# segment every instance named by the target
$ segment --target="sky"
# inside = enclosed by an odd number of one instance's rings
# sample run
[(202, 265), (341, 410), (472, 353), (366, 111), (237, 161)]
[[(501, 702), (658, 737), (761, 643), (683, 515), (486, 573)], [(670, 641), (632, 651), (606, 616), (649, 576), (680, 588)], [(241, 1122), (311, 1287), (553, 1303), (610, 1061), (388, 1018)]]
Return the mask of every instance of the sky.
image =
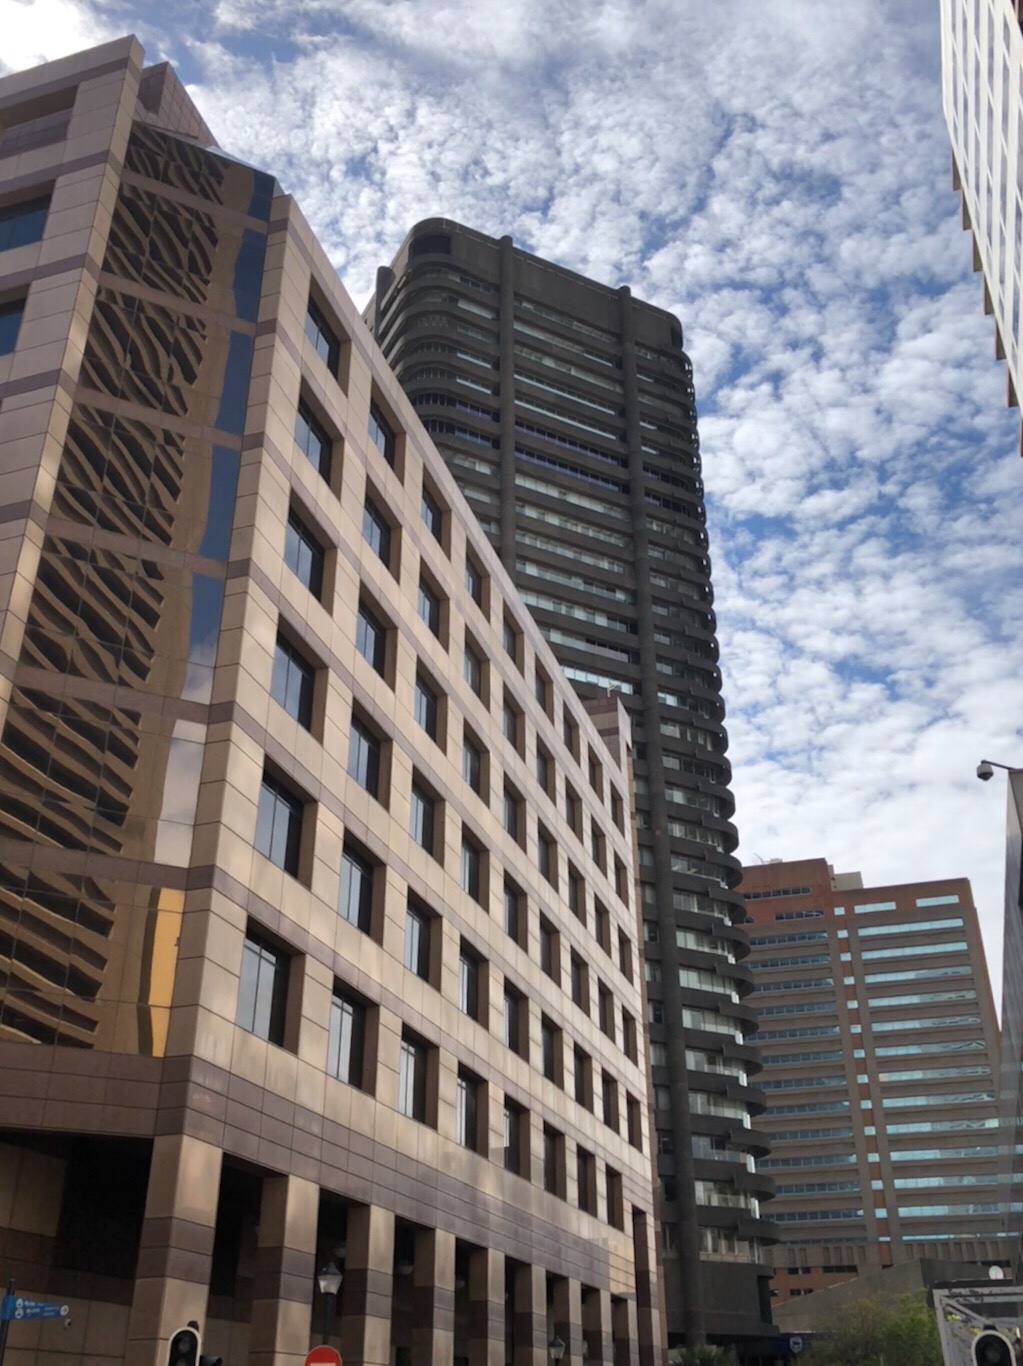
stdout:
[(941, 114), (937, 0), (490, 0), (96, 0), (0, 0), (0, 70), (22, 68), (134, 30), (151, 60), (173, 60), (223, 148), (269, 170), (295, 195), (358, 304), (414, 222), (434, 214), (454, 218), (678, 313), (694, 366), (741, 859), (822, 857), (871, 884), (964, 876), (971, 878), (999, 998), (1005, 814), (1004, 774), (983, 785), (974, 776), (980, 758), (1023, 766), (1023, 465), (1018, 456), (1018, 414), (1005, 408), (1006, 379), (951, 186), (949, 145)]

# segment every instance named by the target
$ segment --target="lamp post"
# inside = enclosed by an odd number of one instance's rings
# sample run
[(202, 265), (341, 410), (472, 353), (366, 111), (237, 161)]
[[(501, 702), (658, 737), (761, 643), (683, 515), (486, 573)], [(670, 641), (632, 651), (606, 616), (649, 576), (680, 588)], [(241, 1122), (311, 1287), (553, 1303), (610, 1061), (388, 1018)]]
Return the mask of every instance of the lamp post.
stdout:
[(317, 1282), (323, 1301), (323, 1340), (325, 1345), (329, 1343), (330, 1331), (336, 1312), (335, 1308), (336, 1298), (343, 1278), (341, 1272), (333, 1261), (329, 1261), (317, 1274)]
[(555, 1363), (559, 1363), (563, 1358), (565, 1351), (565, 1344), (561, 1338), (555, 1335), (548, 1343), (548, 1353), (551, 1359)]

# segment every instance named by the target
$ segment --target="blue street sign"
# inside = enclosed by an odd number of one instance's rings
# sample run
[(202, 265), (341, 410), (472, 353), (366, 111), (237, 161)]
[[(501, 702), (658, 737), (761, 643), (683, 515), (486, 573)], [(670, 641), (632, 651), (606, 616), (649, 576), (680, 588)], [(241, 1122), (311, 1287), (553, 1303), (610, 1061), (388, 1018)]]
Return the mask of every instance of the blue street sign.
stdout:
[(0, 1304), (0, 1320), (21, 1321), (69, 1317), (69, 1306), (65, 1304), (60, 1305), (29, 1299), (19, 1296), (5, 1294)]

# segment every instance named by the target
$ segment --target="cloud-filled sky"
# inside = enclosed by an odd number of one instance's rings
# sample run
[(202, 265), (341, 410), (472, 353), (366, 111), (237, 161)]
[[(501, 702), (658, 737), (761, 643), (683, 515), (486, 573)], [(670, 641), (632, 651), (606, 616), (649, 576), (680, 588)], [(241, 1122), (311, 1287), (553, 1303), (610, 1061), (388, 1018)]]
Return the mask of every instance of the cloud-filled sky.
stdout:
[(172, 59), (224, 148), (271, 170), (300, 203), (359, 303), (412, 224), (430, 214), (453, 217), (677, 312), (694, 363), (742, 859), (825, 856), (840, 870), (861, 869), (868, 884), (968, 875), (980, 908), (999, 997), (1005, 795), (1002, 775), (983, 787), (973, 775), (980, 757), (1023, 765), (1023, 465), (1017, 453), (1017, 415), (1004, 408), (1006, 381), (960, 222), (940, 104), (937, 4), (910, 0), (480, 0), (163, 0), (0, 0), (0, 69), (18, 69), (130, 30), (141, 36), (149, 60)]

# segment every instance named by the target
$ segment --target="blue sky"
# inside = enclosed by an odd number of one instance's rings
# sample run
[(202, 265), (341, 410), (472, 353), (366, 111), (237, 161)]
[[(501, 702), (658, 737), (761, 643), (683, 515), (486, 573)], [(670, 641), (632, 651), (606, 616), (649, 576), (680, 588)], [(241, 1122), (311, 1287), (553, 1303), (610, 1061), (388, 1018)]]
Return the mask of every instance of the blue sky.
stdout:
[(359, 303), (413, 222), (432, 214), (452, 216), (678, 312), (694, 362), (742, 858), (827, 856), (840, 870), (861, 869), (868, 883), (966, 875), (973, 881), (994, 970), (999, 971), (1005, 784), (974, 779), (980, 757), (1023, 765), (1023, 465), (1017, 455), (1017, 415), (1004, 409), (1006, 383), (950, 185), (948, 144), (939, 107), (937, 5), (904, 0), (596, 0), (172, 0), (159, 6), (60, 0), (0, 0), (1, 63), (17, 69), (129, 30), (139, 33), (150, 60), (174, 60), (224, 148), (270, 169), (298, 199)]

